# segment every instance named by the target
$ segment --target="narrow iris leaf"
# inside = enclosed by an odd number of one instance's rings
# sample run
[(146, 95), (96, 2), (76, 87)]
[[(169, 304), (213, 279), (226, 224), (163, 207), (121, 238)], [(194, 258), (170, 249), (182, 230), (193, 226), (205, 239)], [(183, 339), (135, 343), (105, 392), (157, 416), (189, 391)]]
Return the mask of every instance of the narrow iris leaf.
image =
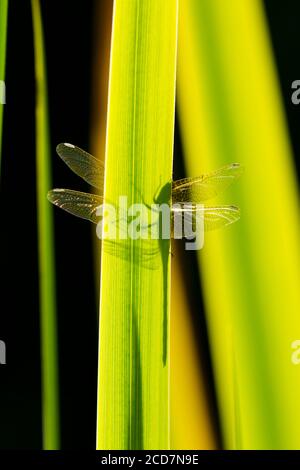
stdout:
[(59, 449), (59, 406), (57, 352), (56, 309), (55, 268), (55, 261), (52, 206), (47, 200), (47, 192), (52, 185), (51, 180), (50, 150), (46, 71), (44, 42), (40, 6), (39, 0), (32, 0), (33, 29), (34, 33), (35, 66), (36, 82), (36, 151), (37, 185), (38, 225), (39, 268), (40, 290), (40, 319), (41, 339), (42, 399), (43, 443), (44, 449), (52, 450)]
[(4, 107), (6, 100), (5, 70), (6, 56), (6, 47), (7, 25), (8, 0), (0, 0), (0, 166), (1, 164), (1, 155), (2, 137), (3, 115)]
[[(143, 240), (126, 240), (122, 243), (126, 250), (120, 248), (121, 240), (109, 250), (102, 250), (98, 402), (97, 449), (169, 449), (169, 341), (170, 241), (147, 240), (147, 248), (156, 253), (150, 263), (145, 263), (145, 244)], [(115, 0), (114, 11), (110, 76), (108, 125), (107, 132), (105, 174), (105, 199), (119, 205), (119, 196), (127, 196), (128, 204), (139, 203), (152, 204), (158, 189), (169, 182), (172, 176), (177, 26), (177, 0), (133, 0), (129, 2)], [(171, 195), (166, 193), (164, 202), (168, 203)], [(116, 250), (126, 254), (126, 256), (116, 256)]]

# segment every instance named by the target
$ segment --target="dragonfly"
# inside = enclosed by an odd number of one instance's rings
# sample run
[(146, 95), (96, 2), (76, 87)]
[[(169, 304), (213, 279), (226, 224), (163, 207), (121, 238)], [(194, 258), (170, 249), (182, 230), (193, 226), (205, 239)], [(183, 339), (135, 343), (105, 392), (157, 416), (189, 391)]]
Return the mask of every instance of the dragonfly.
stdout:
[[(233, 205), (209, 206), (203, 205), (204, 202), (216, 196), (227, 189), (243, 172), (243, 167), (238, 163), (231, 163), (215, 171), (200, 176), (180, 179), (171, 182), (171, 215), (178, 211), (195, 211), (195, 207), (202, 213), (204, 229), (205, 231), (217, 229), (235, 223), (240, 217), (240, 209)], [(66, 143), (60, 143), (56, 149), (57, 153), (69, 168), (91, 186), (97, 189), (97, 194), (81, 192), (70, 189), (53, 189), (48, 192), (48, 200), (56, 206), (75, 216), (85, 219), (97, 224), (99, 220), (97, 209), (104, 201), (103, 193), (105, 168), (104, 163), (87, 152), (72, 144)], [(200, 210), (196, 204), (201, 204)]]
[[(240, 217), (239, 208), (231, 205), (213, 206), (205, 206), (203, 203), (228, 188), (242, 174), (242, 167), (237, 163), (232, 163), (213, 172), (192, 178), (186, 178), (168, 182), (158, 190), (159, 196), (153, 199), (161, 203), (166, 199), (170, 199), (171, 219), (171, 237), (175, 238), (173, 228), (176, 211), (187, 211), (192, 215), (191, 220), (200, 210), (204, 230), (212, 230), (235, 223)], [(86, 193), (68, 189), (53, 189), (48, 192), (48, 198), (50, 202), (69, 213), (97, 224), (99, 220), (98, 209), (104, 202), (104, 177), (105, 171), (104, 164), (98, 159), (76, 146), (66, 143), (57, 145), (57, 153), (72, 171), (92, 186), (97, 189), (97, 194)], [(155, 269), (162, 267), (163, 295), (162, 362), (166, 366), (168, 346), (168, 258), (170, 251), (168, 240), (159, 239), (157, 244), (147, 240), (143, 240), (143, 248), (140, 252), (140, 245), (133, 251), (132, 240), (111, 241), (104, 238), (104, 249), (110, 254), (139, 264), (140, 268)]]

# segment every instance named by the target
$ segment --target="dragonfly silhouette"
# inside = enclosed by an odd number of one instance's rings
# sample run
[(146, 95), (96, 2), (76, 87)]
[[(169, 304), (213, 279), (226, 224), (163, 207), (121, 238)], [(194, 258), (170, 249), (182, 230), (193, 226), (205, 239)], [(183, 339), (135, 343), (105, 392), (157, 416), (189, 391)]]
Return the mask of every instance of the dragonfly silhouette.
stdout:
[[(242, 174), (242, 167), (237, 163), (232, 163), (213, 172), (196, 177), (176, 180), (171, 183), (171, 212), (174, 216), (175, 211), (197, 211), (203, 218), (204, 231), (213, 230), (233, 223), (239, 219), (240, 211), (238, 207), (231, 205), (195, 207), (225, 190)], [(76, 146), (66, 143), (57, 145), (57, 153), (72, 171), (98, 190), (98, 195), (66, 189), (53, 189), (48, 192), (48, 200), (57, 206), (74, 215), (97, 224), (100, 220), (96, 210), (103, 202), (104, 172), (104, 164), (93, 156)]]
[[(210, 207), (201, 204), (226, 189), (242, 172), (241, 165), (234, 163), (223, 167), (211, 173), (192, 178), (187, 178), (168, 182), (160, 188), (158, 196), (154, 202), (161, 204), (171, 199), (171, 237), (173, 234), (174, 214), (178, 211), (189, 213), (191, 221), (200, 214), (202, 218), (204, 230), (210, 230), (231, 224), (239, 219), (240, 215), (239, 208), (229, 205)], [(98, 194), (90, 194), (67, 189), (54, 189), (48, 192), (48, 199), (57, 206), (74, 215), (97, 224), (99, 220), (97, 208), (104, 202), (103, 196), (104, 180), (104, 166), (102, 162), (83, 150), (73, 145), (64, 143), (57, 146), (57, 153), (70, 168), (74, 172), (92, 186), (98, 189)], [(168, 271), (169, 241), (160, 237), (157, 244), (142, 240), (143, 248), (141, 252), (139, 246), (130, 261), (136, 262), (142, 267), (157, 269), (155, 262), (160, 258), (156, 255), (160, 253), (162, 265), (163, 287), (164, 294), (163, 299), (162, 357), (163, 365), (166, 365), (168, 345)], [(112, 241), (104, 239), (104, 249), (119, 257), (127, 259), (133, 248), (130, 240)]]

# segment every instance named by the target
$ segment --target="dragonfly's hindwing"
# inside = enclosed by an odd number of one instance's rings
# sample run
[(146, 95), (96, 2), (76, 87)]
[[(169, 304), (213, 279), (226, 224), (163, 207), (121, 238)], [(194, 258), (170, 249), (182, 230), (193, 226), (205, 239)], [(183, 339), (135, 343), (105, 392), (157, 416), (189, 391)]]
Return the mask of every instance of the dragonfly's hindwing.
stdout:
[(80, 192), (67, 189), (54, 189), (48, 192), (48, 200), (57, 206), (71, 214), (76, 216), (90, 221), (96, 224), (98, 223), (99, 219), (96, 213), (98, 208), (103, 202), (103, 197), (87, 193)]

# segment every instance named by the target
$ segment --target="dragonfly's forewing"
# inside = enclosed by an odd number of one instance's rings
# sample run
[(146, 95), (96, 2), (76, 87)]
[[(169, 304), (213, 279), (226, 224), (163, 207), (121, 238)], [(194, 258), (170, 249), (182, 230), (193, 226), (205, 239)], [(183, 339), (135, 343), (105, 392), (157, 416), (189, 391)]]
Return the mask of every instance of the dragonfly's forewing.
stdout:
[(187, 178), (174, 181), (172, 185), (172, 204), (182, 204), (190, 202), (197, 203), (201, 203), (216, 196), (228, 188), (243, 172), (243, 168), (237, 163), (233, 163), (208, 174), (193, 178)]
[(187, 224), (195, 225), (195, 221), (197, 216), (198, 215), (203, 218), (204, 228), (205, 231), (214, 230), (231, 224), (239, 220), (240, 216), (240, 210), (237, 206), (225, 205), (226, 206), (213, 207), (205, 206), (201, 208), (192, 207), (183, 207), (177, 208), (172, 211), (172, 221), (174, 221), (174, 212), (179, 211), (182, 213), (186, 212), (188, 216), (185, 220)]
[(97, 224), (100, 218), (96, 215), (97, 208), (103, 203), (103, 197), (87, 193), (80, 192), (67, 189), (54, 189), (49, 191), (47, 197), (50, 202), (71, 214), (76, 216), (90, 221)]
[(103, 194), (104, 180), (104, 166), (102, 162), (83, 150), (78, 147), (71, 144), (62, 143), (57, 146), (56, 150), (58, 154), (62, 159), (69, 167), (72, 171), (82, 178), (89, 184), (97, 188), (100, 194)]

